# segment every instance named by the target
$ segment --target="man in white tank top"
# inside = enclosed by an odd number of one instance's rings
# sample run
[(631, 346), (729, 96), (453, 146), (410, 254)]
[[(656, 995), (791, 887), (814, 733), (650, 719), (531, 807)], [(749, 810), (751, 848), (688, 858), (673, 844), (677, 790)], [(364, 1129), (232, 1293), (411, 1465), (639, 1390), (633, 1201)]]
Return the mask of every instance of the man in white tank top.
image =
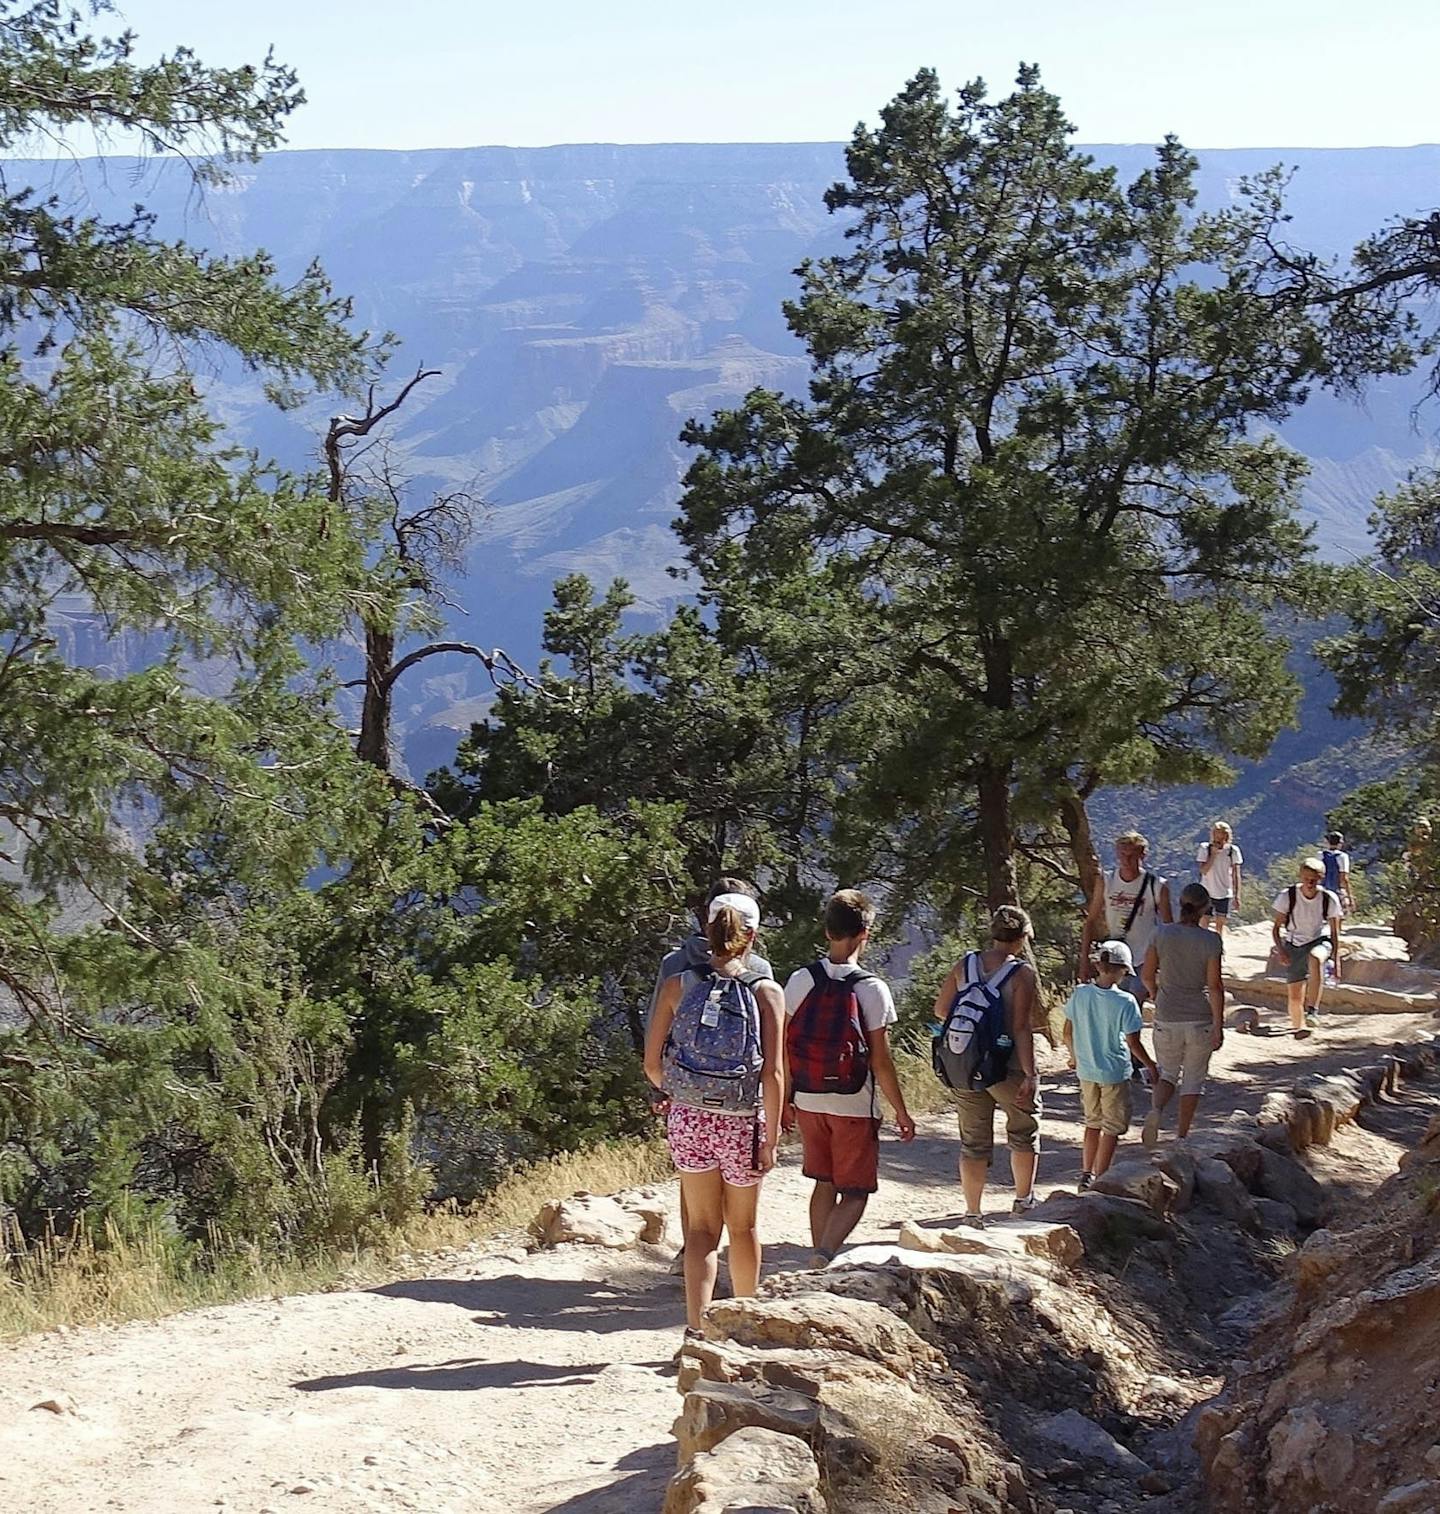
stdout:
[[(1116, 867), (1098, 878), (1082, 930), (1079, 969), (1081, 981), (1090, 981), (1095, 974), (1090, 952), (1096, 943), (1110, 939), (1126, 941), (1135, 962), (1143, 962), (1158, 924), (1174, 923), (1168, 882), (1144, 867), (1149, 842), (1140, 832), (1131, 829), (1115, 838)], [(1142, 1006), (1147, 996), (1138, 974), (1132, 973), (1117, 986), (1133, 995)]]

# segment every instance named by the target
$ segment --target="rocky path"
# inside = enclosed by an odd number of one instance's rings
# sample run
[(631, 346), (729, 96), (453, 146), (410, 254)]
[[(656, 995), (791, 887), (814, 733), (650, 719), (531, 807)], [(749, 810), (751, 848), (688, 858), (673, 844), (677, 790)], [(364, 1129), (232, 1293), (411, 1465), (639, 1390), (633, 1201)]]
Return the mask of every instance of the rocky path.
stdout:
[[(455, 1252), (420, 1275), (357, 1291), (258, 1301), (192, 1312), (172, 1319), (40, 1337), (5, 1351), (0, 1372), (0, 1510), (44, 1514), (121, 1510), (136, 1514), (185, 1514), (189, 1511), (422, 1511), (426, 1514), (637, 1514), (657, 1508), (675, 1459), (668, 1431), (678, 1404), (670, 1368), (682, 1317), (679, 1280), (668, 1277), (662, 1252), (609, 1252), (574, 1246), (532, 1255), (519, 1248)], [(1374, 1049), (1436, 1031), (1430, 1015), (1337, 1015), (1316, 1038), (1229, 1036), (1201, 1119), (1257, 1108), (1266, 1091), (1287, 1086), (1297, 1074), (1373, 1060)], [(885, 1141), (883, 1185), (855, 1240), (887, 1240), (903, 1219), (953, 1214), (955, 1145), (949, 1120), (931, 1117), (912, 1146)], [(768, 1182), (762, 1208), (769, 1269), (805, 1265), (805, 1184), (793, 1150)], [(1042, 1082), (1046, 1113), (1040, 1192), (1072, 1184), (1078, 1168), (1078, 1091), (1054, 1057)], [(1357, 1192), (1378, 1181), (1412, 1131), (1367, 1137), (1364, 1154), (1318, 1152), (1331, 1180), (1352, 1180)], [(1008, 1209), (1009, 1188), (996, 1186), (990, 1206)], [(31, 1407), (50, 1398), (69, 1413)]]

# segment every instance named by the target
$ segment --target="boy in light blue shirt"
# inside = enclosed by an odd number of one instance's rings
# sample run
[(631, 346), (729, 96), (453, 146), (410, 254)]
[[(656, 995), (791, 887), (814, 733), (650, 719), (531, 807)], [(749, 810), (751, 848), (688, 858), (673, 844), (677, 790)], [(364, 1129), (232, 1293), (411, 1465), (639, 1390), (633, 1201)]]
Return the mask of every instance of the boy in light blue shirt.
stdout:
[(1154, 1079), (1156, 1064), (1141, 1041), (1142, 1017), (1135, 997), (1116, 985), (1135, 970), (1129, 946), (1121, 940), (1107, 940), (1096, 948), (1096, 982), (1078, 985), (1064, 1007), (1065, 1025), (1064, 1038), (1080, 1083), (1084, 1116), (1083, 1168), (1078, 1187), (1083, 1192), (1111, 1165), (1119, 1138), (1129, 1129), (1131, 1053)]

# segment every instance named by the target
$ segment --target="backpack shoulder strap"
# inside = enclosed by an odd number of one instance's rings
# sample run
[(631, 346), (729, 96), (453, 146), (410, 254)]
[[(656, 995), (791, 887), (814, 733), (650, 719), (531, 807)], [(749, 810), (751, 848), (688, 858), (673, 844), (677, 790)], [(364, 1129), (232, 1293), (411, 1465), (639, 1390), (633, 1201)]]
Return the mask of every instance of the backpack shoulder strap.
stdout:
[(818, 959), (807, 965), (806, 970), (811, 976), (813, 992), (823, 988), (829, 976), (823, 964), (823, 959)]
[(1297, 885), (1291, 884), (1287, 890), (1287, 907), (1285, 919), (1285, 925), (1287, 929), (1291, 926), (1296, 905), (1298, 890)]
[(1153, 884), (1155, 875), (1146, 870), (1142, 870), (1138, 888), (1123, 926), (1120, 933), (1121, 939), (1125, 939), (1134, 925), (1140, 911), (1145, 895), (1147, 885)]
[(1024, 959), (1016, 957), (1011, 959), (1000, 967), (990, 980), (993, 990), (998, 993), (1025, 964)]
[(1330, 916), (1331, 902), (1331, 891), (1323, 887), (1320, 890), (1322, 902), (1322, 923), (1327, 922)]

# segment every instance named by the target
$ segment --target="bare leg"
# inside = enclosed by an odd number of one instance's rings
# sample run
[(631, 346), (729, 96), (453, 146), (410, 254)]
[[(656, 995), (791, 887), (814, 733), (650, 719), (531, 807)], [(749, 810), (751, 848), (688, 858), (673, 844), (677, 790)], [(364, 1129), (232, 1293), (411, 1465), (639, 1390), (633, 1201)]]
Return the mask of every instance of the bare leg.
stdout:
[(1161, 1077), (1155, 1084), (1152, 1090), (1152, 1109), (1157, 1115), (1163, 1112), (1175, 1093), (1176, 1084)]
[(1323, 963), (1319, 955), (1312, 953), (1309, 958), (1307, 973), (1307, 984), (1308, 994), (1306, 1002), (1312, 1009), (1318, 1009), (1323, 991)]
[(762, 1259), (762, 1249), (757, 1228), (758, 1199), (761, 1184), (738, 1187), (727, 1184), (723, 1186), (723, 1207), (725, 1227), (729, 1237), (729, 1269), (733, 1295), (737, 1297), (749, 1297), (754, 1295), (758, 1286)]
[(718, 1268), (718, 1251), (725, 1220), (724, 1194), (725, 1186), (718, 1170), (703, 1173), (682, 1173), (680, 1177), (682, 1197), (685, 1201), (683, 1216), (684, 1266), (687, 1326), (701, 1328), (703, 1315), (713, 1298)]
[[(1095, 1165), (1089, 1169), (1097, 1176), (1106, 1172), (1112, 1163), (1118, 1140), (1114, 1134), (1097, 1131), (1097, 1150), (1094, 1160)], [(1087, 1131), (1087, 1138), (1091, 1133)]]
[(1223, 937), (1226, 931), (1227, 921), (1227, 916), (1217, 914), (1213, 918), (1214, 929), (1219, 935)]
[(827, 1259), (835, 1255), (854, 1229), (865, 1212), (869, 1195), (861, 1193), (838, 1195), (825, 1230), (816, 1249)]
[(818, 1251), (822, 1248), (823, 1239), (837, 1200), (836, 1191), (832, 1183), (816, 1181), (809, 1201), (809, 1221), (813, 1247)]
[(972, 1214), (981, 1213), (983, 1193), (988, 1175), (989, 1161), (964, 1157), (960, 1158), (960, 1176), (966, 1212)]
[(1082, 1151), (1082, 1170), (1094, 1174), (1099, 1170), (1096, 1166), (1097, 1153), (1101, 1131), (1087, 1127), (1084, 1131)]
[(1193, 1122), (1200, 1098), (1199, 1094), (1181, 1094), (1179, 1101), (1179, 1112), (1177, 1126), (1177, 1137), (1183, 1139), (1188, 1133)]
[(1037, 1164), (1036, 1152), (1016, 1150), (1012, 1148), (1010, 1152), (1011, 1167), (1016, 1199), (1024, 1199), (1031, 1196), (1034, 1184)]
[(1305, 984), (1296, 982), (1287, 983), (1287, 1005), (1290, 1023), (1293, 1030), (1303, 1029), (1303, 1009)]

